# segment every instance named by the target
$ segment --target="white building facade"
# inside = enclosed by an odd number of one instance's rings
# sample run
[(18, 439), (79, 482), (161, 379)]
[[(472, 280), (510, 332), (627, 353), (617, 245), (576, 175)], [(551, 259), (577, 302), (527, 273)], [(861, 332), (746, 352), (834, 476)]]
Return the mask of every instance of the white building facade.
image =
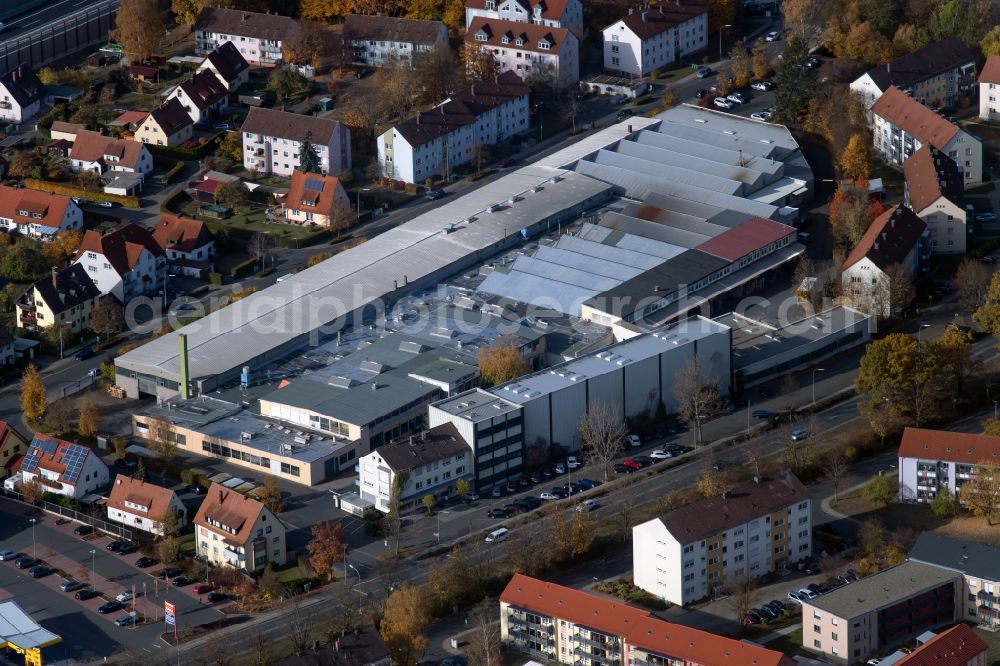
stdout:
[(293, 19), (276, 14), (252, 12), (214, 7), (205, 7), (199, 15), (194, 26), (195, 38), (195, 51), (197, 55), (207, 55), (227, 42), (232, 42), (246, 61), (252, 64), (271, 66), (280, 65), (283, 60), (282, 48), (284, 44), (293, 34), (297, 27)]
[(979, 119), (987, 121), (993, 120), (1000, 117), (1000, 55), (989, 55), (978, 79), (979, 93)]
[(76, 500), (81, 499), (105, 485), (109, 482), (109, 470), (102, 460), (87, 447), (75, 443), (44, 436), (36, 435), (29, 446), (28, 451), (21, 463), (20, 469), (22, 482), (27, 483), (37, 482), (45, 492), (49, 492)]
[(603, 59), (605, 71), (625, 76), (643, 77), (656, 69), (665, 67), (681, 59), (706, 49), (708, 37), (708, 12), (704, 5), (663, 2), (637, 11), (630, 8), (628, 15), (603, 30)]
[(934, 499), (939, 492), (948, 491), (962, 501), (961, 487), (974, 477), (982, 460), (995, 460), (1000, 454), (1000, 437), (908, 427), (904, 431), (898, 454), (898, 465), (899, 497), (902, 502), (926, 503)]
[(22, 64), (0, 78), (0, 120), (18, 123), (27, 121), (39, 114), (44, 93), (44, 87), (29, 66)]
[(398, 62), (412, 67), (413, 57), (417, 54), (430, 52), (437, 47), (448, 47), (448, 27), (440, 21), (411, 19), (383, 16), (350, 14), (345, 19), (343, 31), (345, 46), (350, 49), (352, 60), (355, 64), (371, 67), (381, 67), (389, 63)]
[(259, 173), (290, 177), (293, 171), (300, 168), (300, 151), (303, 142), (308, 138), (317, 154), (323, 173), (336, 175), (351, 168), (351, 143), (350, 130), (343, 123), (321, 118), (300, 115), (272, 109), (253, 107), (241, 129), (242, 133), (244, 162), (246, 168)]
[(579, 83), (579, 42), (575, 35), (567, 29), (499, 20), (476, 18), (469, 27), (465, 39), (466, 47), (477, 47), (481, 50), (491, 52), (501, 71), (511, 71), (526, 80), (547, 79), (559, 90)]
[(467, 30), (476, 18), (531, 23), (551, 27), (570, 29), (579, 39), (583, 34), (583, 10), (581, 0), (565, 0), (565, 2), (548, 2), (542, 0), (472, 0), (467, 0), (465, 13)]

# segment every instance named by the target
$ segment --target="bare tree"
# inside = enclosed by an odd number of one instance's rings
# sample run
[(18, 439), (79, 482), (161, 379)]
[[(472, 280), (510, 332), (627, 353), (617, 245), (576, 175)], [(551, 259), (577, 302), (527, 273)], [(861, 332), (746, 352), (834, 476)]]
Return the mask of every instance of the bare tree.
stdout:
[(618, 517), (621, 521), (622, 529), (622, 538), (624, 542), (627, 542), (631, 534), (633, 517), (634, 501), (631, 497), (624, 497), (617, 513)]
[(579, 428), (584, 450), (591, 461), (602, 464), (604, 468), (604, 480), (609, 479), (611, 463), (622, 450), (627, 429), (618, 407), (604, 402), (597, 402), (589, 407), (582, 420)]
[(246, 637), (244, 644), (249, 655), (249, 662), (250, 666), (267, 666), (274, 662), (271, 647), (271, 642), (260, 630), (256, 630)]
[(469, 613), (469, 619), (473, 629), (469, 636), (469, 643), (467, 648), (469, 659), (469, 663), (478, 666), (499, 666), (501, 662), (502, 646), (499, 617), (494, 611), (498, 608), (495, 602), (486, 599)]
[(755, 582), (750, 576), (748, 570), (744, 570), (744, 573), (731, 582), (727, 589), (729, 595), (729, 599), (736, 613), (737, 621), (742, 624), (750, 609), (752, 592), (757, 588)]
[(701, 426), (703, 421), (712, 417), (719, 410), (719, 401), (718, 380), (711, 377), (709, 369), (704, 366), (699, 356), (695, 356), (677, 372), (674, 379), (674, 393), (677, 400), (679, 417), (694, 431), (696, 447), (701, 444)]
[(400, 514), (400, 506), (402, 493), (409, 479), (409, 471), (403, 470), (394, 475), (390, 492), (389, 507), (389, 511), (386, 517), (387, 524), (394, 537), (395, 545), (395, 554), (397, 558), (399, 554), (401, 527), (402, 529), (402, 518)]
[(266, 257), (275, 244), (274, 238), (269, 234), (259, 232), (255, 232), (247, 244), (247, 252), (259, 261), (259, 270), (263, 270)]
[(832, 484), (834, 491), (834, 503), (839, 502), (839, 488), (844, 476), (847, 471), (849, 466), (842, 449), (837, 449), (826, 454), (820, 461), (820, 468), (823, 475)]
[(311, 635), (312, 625), (311, 617), (307, 613), (303, 613), (298, 600), (294, 600), (292, 606), (292, 611), (285, 614), (287, 621), (287, 635), (296, 653), (305, 651), (309, 644)]

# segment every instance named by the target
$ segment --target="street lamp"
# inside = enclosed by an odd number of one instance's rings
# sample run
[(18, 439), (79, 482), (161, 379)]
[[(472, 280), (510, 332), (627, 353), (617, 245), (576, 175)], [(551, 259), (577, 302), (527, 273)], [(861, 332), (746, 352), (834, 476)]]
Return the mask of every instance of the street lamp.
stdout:
[(918, 342), (918, 347), (921, 342), (921, 338), (922, 330), (931, 326), (930, 324), (920, 324), (918, 328), (918, 336), (917, 334)]
[(96, 550), (92, 548), (89, 552), (92, 557), (92, 564), (91, 587), (96, 591), (96, 581), (95, 564)]
[(751, 426), (751, 409), (750, 411), (751, 404), (749, 398), (747, 400), (747, 429), (748, 434)]
[(997, 421), (998, 404), (998, 400), (993, 400), (994, 410), (994, 421)]
[(357, 224), (360, 224), (361, 211), (360, 202), (360, 196), (362, 191), (370, 191), (371, 188), (362, 188), (357, 191)]
[(815, 389), (815, 378), (817, 372), (823, 372), (826, 370), (823, 368), (817, 368), (812, 370), (812, 403), (814, 406), (816, 402)]
[(30, 522), (32, 526), (33, 555), (33, 559), (37, 559), (36, 549), (35, 534), (35, 525), (38, 519), (32, 518)]
[(719, 46), (719, 60), (721, 64), (722, 58), (722, 49), (723, 29), (732, 27), (732, 24), (726, 24), (721, 26), (720, 25), (719, 37), (720, 35)]
[(351, 564), (347, 564), (347, 567), (354, 571), (357, 574), (358, 578), (358, 585), (361, 585), (361, 574), (359, 570), (357, 570), (355, 566)]

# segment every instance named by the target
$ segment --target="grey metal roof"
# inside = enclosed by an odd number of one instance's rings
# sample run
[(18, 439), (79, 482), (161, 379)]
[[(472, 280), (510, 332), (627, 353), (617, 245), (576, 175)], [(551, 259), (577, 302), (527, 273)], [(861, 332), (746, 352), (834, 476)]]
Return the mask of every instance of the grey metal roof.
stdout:
[[(587, 241), (592, 241), (626, 250), (631, 250), (641, 255), (651, 255), (665, 260), (677, 255), (687, 249), (684, 245), (674, 244), (642, 236), (626, 233), (602, 226), (593, 224), (583, 224), (577, 239)], [(658, 261), (651, 265), (657, 265)]]
[(707, 234), (673, 227), (615, 212), (608, 212), (601, 218), (601, 226), (631, 235), (653, 239), (676, 246), (689, 249), (694, 248), (712, 238), (712, 236)]
[(910, 560), (940, 567), (990, 581), (1000, 581), (1000, 548), (974, 542), (955, 539), (933, 532), (922, 532), (908, 554)]
[(749, 155), (745, 155), (741, 150), (709, 145), (679, 136), (673, 136), (653, 130), (646, 130), (636, 134), (636, 141), (643, 144), (669, 150), (681, 154), (696, 156), (722, 164), (735, 165), (740, 165), (768, 175), (769, 177), (780, 174), (783, 167), (783, 162), (759, 158)]
[(487, 277), (478, 288), (477, 292), (493, 295), (553, 310), (567, 315), (578, 316), (583, 303), (595, 295), (598, 290), (592, 287), (555, 281), (534, 274), (496, 270)]
[(697, 169), (663, 164), (606, 150), (601, 150), (592, 158), (595, 163), (616, 167), (640, 174), (656, 174), (656, 180), (667, 179), (731, 195), (740, 195), (745, 193), (745, 186), (741, 182), (708, 174)]
[[(798, 144), (785, 126), (759, 122), (736, 115), (688, 104), (683, 104), (660, 113), (655, 119), (663, 121), (656, 127), (659, 132), (673, 127), (680, 128), (682, 137), (732, 149), (741, 148), (754, 154), (767, 155), (773, 151), (794, 151), (798, 149)], [(690, 132), (684, 137), (683, 129), (696, 131), (698, 136)], [(715, 141), (703, 141), (714, 136)]]
[(712, 192), (696, 187), (692, 188), (678, 183), (664, 182), (651, 191), (649, 197), (649, 203), (661, 207), (665, 207), (659, 197), (689, 201), (693, 201), (718, 207), (718, 208), (732, 210), (767, 219), (777, 219), (778, 207), (734, 196)]
[(61, 637), (56, 634), (45, 629), (35, 622), (16, 602), (11, 600), (0, 602), (0, 644), (9, 643), (23, 650), (34, 648), (39, 648), (61, 642)]
[(607, 147), (645, 128), (658, 125), (660, 121), (656, 119), (636, 116), (573, 142), (567, 147), (539, 159), (534, 164), (539, 167), (562, 168), (570, 168), (577, 161), (599, 150)]
[(642, 268), (650, 268), (682, 252), (684, 248), (637, 236), (630, 236), (626, 234), (618, 234), (613, 237), (606, 235), (599, 239), (591, 235), (603, 228), (592, 224), (583, 224), (579, 236), (565, 236), (561, 238), (558, 247), (568, 249), (588, 256)]
[(661, 164), (692, 170), (744, 184), (745, 189), (754, 190), (761, 186), (765, 180), (766, 172), (747, 166), (709, 159), (697, 154), (686, 153), (631, 141), (622, 141), (617, 145), (616, 152)]
[(809, 615), (812, 607), (848, 620), (869, 612), (879, 610), (900, 600), (917, 595), (921, 592), (949, 582), (961, 580), (959, 574), (939, 567), (912, 561), (909, 561), (851, 584), (839, 588), (803, 604), (803, 618)]
[(482, 389), (476, 388), (442, 400), (432, 404), (436, 408), (474, 423), (494, 418), (520, 409), (520, 405), (500, 397)]
[[(264, 290), (217, 311), (179, 330), (188, 335), (189, 363), (193, 380), (216, 376), (248, 364), (253, 365), (283, 346), (293, 347), (307, 335), (364, 306), (409, 289), (405, 285), (439, 277), (481, 253), (488, 255), (507, 237), (607, 195), (611, 189), (602, 182), (567, 171), (530, 166), (518, 170), (439, 207)], [(178, 343), (175, 335), (165, 335), (115, 359), (117, 367), (179, 381)], [(496, 203), (501, 205), (491, 213), (487, 209)]]

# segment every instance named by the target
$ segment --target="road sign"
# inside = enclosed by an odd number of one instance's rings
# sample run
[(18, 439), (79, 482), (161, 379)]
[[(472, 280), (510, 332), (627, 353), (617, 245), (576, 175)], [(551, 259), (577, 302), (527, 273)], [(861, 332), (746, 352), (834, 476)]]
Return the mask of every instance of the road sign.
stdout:
[(164, 603), (165, 623), (169, 625), (173, 625), (176, 626), (176, 609), (174, 604), (166, 600)]

